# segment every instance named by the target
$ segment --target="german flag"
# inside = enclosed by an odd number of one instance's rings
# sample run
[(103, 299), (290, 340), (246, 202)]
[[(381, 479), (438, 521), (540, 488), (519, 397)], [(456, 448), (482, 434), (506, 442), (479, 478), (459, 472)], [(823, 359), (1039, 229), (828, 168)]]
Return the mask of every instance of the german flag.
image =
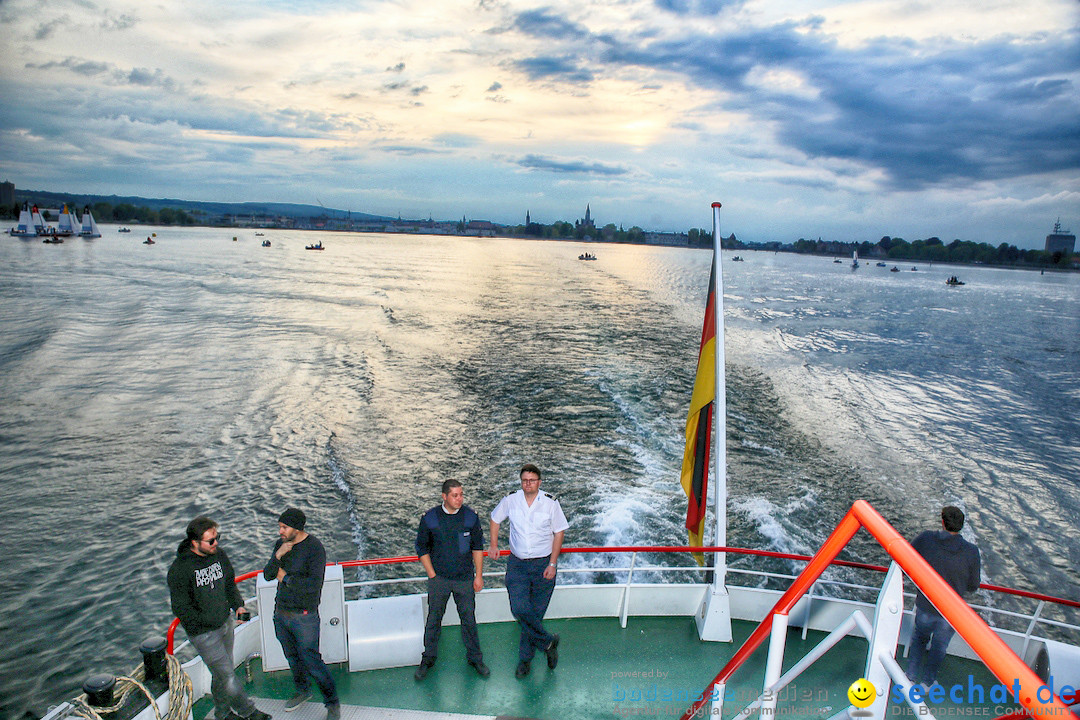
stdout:
[[(716, 391), (715, 364), (715, 288), (715, 265), (711, 274), (695, 381), (686, 426), (686, 442), (681, 473), (681, 484), (688, 497), (688, 507), (685, 525), (689, 534), (689, 545), (699, 547), (702, 543), (707, 495), (708, 475), (713, 408)], [(698, 565), (704, 565), (704, 556), (700, 553), (693, 553)]]

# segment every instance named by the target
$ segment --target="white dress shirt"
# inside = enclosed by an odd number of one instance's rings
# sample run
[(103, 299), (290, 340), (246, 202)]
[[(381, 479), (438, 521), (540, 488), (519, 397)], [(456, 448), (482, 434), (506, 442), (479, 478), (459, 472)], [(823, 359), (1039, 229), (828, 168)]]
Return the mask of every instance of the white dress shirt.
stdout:
[(554, 533), (565, 531), (569, 526), (558, 500), (543, 491), (538, 493), (531, 506), (527, 503), (523, 489), (502, 498), (491, 514), (491, 520), (499, 525), (509, 517), (510, 521), (509, 543), (511, 553), (520, 559), (531, 559), (550, 556), (553, 548)]

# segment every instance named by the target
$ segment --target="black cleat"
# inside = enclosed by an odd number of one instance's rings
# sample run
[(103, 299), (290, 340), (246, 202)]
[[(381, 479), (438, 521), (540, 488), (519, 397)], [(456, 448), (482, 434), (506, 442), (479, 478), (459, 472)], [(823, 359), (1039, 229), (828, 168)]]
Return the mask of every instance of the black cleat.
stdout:
[(515, 672), (515, 677), (520, 680), (529, 675), (531, 668), (530, 662), (522, 661), (518, 665)]

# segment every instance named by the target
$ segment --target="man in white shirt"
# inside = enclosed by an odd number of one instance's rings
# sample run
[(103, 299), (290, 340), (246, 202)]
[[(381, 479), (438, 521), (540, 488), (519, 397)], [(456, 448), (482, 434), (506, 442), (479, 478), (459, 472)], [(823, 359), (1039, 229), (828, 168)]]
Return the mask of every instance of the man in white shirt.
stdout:
[(546, 632), (541, 624), (554, 590), (557, 563), (566, 530), (569, 526), (557, 499), (540, 491), (540, 471), (535, 465), (525, 464), (520, 471), (521, 489), (503, 498), (491, 513), (489, 558), (498, 558), (498, 537), (500, 524), (510, 518), (509, 542), (511, 554), (508, 558), (505, 580), (512, 612), (520, 626), (519, 662), (515, 674), (519, 680), (529, 674), (536, 649), (546, 651), (548, 668), (554, 669), (558, 661), (559, 635)]

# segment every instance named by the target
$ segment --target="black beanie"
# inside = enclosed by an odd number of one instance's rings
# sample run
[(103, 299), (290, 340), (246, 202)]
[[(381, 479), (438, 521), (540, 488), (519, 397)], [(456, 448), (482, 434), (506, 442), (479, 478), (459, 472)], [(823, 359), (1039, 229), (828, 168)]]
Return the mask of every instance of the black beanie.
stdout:
[(306, 515), (299, 509), (290, 507), (283, 512), (278, 519), (278, 522), (297, 530), (303, 530), (306, 523)]

